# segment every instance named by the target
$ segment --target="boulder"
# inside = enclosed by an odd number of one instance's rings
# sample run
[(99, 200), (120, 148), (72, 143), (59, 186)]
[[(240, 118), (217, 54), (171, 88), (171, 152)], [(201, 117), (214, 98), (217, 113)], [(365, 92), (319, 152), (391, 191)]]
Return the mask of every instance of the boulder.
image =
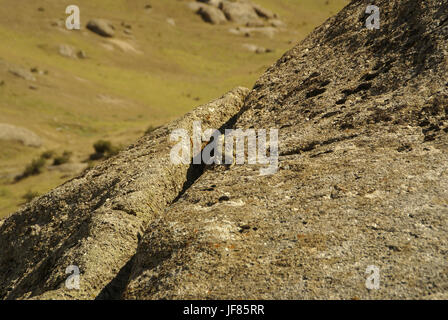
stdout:
[(268, 49), (263, 47), (252, 44), (245, 44), (241, 45), (247, 50), (254, 53), (260, 54), (265, 53), (272, 52), (272, 49)]
[(223, 12), (219, 9), (215, 7), (211, 6), (203, 6), (199, 8), (197, 13), (201, 16), (204, 21), (213, 24), (221, 24), (226, 22), (227, 21), (226, 17)]
[(208, 6), (204, 3), (198, 2), (187, 2), (186, 5), (189, 9), (196, 13), (198, 12), (200, 8), (206, 7)]
[(88, 22), (86, 27), (91, 31), (101, 36), (106, 37), (113, 37), (115, 33), (114, 28), (112, 24), (106, 20), (102, 19), (93, 19)]
[(76, 50), (74, 47), (66, 44), (60, 44), (58, 48), (59, 54), (65, 57), (74, 58), (76, 58), (77, 57)]
[[(147, 135), (121, 153), (28, 204), (0, 224), (0, 299), (187, 299), (191, 300), (360, 299), (448, 299), (448, 250), (446, 239), (448, 232), (448, 82), (448, 13), (446, 1), (378, 0), (374, 3), (382, 9), (380, 30), (370, 30), (365, 27), (366, 3), (354, 1), (311, 33), (305, 40), (287, 52), (258, 79), (252, 90), (238, 89)], [(170, 133), (177, 129), (185, 129), (190, 137), (192, 121), (202, 120), (203, 128), (225, 128), (263, 130), (278, 129), (278, 170), (268, 175), (259, 175), (265, 164), (197, 165), (176, 165), (170, 159)], [(79, 265), (81, 280), (80, 290), (65, 289), (66, 267)], [(270, 156), (276, 156), (274, 140), (268, 138)], [(371, 286), (376, 273), (378, 290)]]
[(36, 81), (36, 77), (29, 71), (21, 67), (17, 66), (11, 66), (8, 71), (12, 74), (18, 77), (28, 81)]
[(238, 24), (243, 25), (250, 25), (254, 26), (263, 24), (263, 22), (257, 14), (253, 7), (251, 3), (247, 2), (232, 2), (227, 0), (223, 0), (220, 5), (220, 9), (222, 10), (225, 15), (227, 19)]
[(248, 37), (256, 35), (260, 35), (265, 37), (272, 38), (276, 35), (278, 31), (276, 28), (272, 27), (236, 27), (238, 28), (233, 28), (229, 29), (229, 32), (238, 35), (242, 35)]
[[(435, 0), (420, 2), (405, 0), (396, 1), (380, 0), (374, 2), (382, 11), (381, 29), (372, 31), (365, 28), (365, 4), (354, 0), (336, 16), (328, 20), (297, 46), (285, 53), (255, 84), (233, 128), (279, 129), (279, 170), (274, 175), (260, 176), (258, 165), (211, 166), (157, 219), (149, 225), (134, 258), (123, 299), (344, 299), (447, 299), (448, 248), (446, 244), (448, 207), (448, 85), (446, 77), (448, 73), (448, 11), (445, 3)], [(379, 269), (379, 291), (367, 286), (372, 267)], [(412, 22), (402, 17), (412, 16)]]
[(277, 18), (277, 15), (267, 9), (264, 8), (257, 4), (252, 4), (252, 6), (259, 17), (263, 18), (264, 19), (272, 19)]
[(273, 20), (269, 20), (269, 22), (272, 27), (281, 28), (285, 28), (286, 26), (286, 24), (282, 21), (278, 19), (271, 19)]

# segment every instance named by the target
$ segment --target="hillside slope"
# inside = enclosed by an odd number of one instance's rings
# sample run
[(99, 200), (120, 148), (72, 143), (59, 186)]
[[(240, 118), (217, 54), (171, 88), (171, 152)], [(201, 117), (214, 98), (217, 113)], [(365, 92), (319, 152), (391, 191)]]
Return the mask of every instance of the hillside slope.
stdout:
[[(353, 1), (337, 15), (331, 18), (265, 72), (250, 91), (240, 88), (143, 138), (119, 155), (38, 199), (0, 224), (0, 246), (7, 249), (0, 257), (0, 297), (4, 299), (104, 298), (145, 299), (376, 299), (448, 298), (448, 245), (447, 240), (448, 176), (448, 5), (447, 1), (377, 0), (374, 4), (381, 8), (381, 27), (378, 31), (365, 29), (365, 1)], [(193, 119), (201, 119), (207, 128), (279, 129), (279, 172), (270, 176), (261, 176), (257, 165), (174, 166), (168, 160), (170, 132), (176, 128), (190, 129)], [(76, 264), (81, 270), (81, 290), (65, 289), (65, 267)], [(365, 288), (368, 266), (378, 267), (381, 281), (378, 291)]]

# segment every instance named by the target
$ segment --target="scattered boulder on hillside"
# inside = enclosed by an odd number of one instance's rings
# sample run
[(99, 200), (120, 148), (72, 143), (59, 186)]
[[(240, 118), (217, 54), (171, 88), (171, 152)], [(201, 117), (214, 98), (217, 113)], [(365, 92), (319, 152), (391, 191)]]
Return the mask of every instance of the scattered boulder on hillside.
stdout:
[(88, 163), (64, 163), (60, 165), (51, 165), (46, 168), (50, 171), (57, 171), (68, 174), (72, 175), (81, 173), (84, 170), (88, 167)]
[(65, 21), (62, 19), (55, 19), (51, 21), (50, 24), (53, 27), (64, 28), (65, 26)]
[(86, 27), (91, 31), (101, 36), (106, 37), (113, 37), (115, 34), (114, 27), (111, 23), (106, 20), (102, 19), (93, 19), (88, 22)]
[(30, 81), (36, 81), (36, 77), (29, 71), (21, 67), (17, 66), (12, 66), (9, 68), (9, 72), (14, 75), (25, 80)]
[(199, 9), (208, 6), (205, 3), (193, 1), (190, 1), (186, 3), (186, 5), (189, 9), (195, 13), (198, 13)]
[(144, 7), (145, 12), (147, 13), (151, 13), (151, 12), (153, 8), (151, 4), (146, 4)]
[(227, 21), (226, 17), (222, 11), (216, 7), (210, 6), (203, 6), (198, 9), (197, 13), (201, 16), (204, 21), (213, 24), (221, 24), (226, 22)]
[(167, 18), (166, 21), (168, 24), (174, 27), (176, 26), (176, 23), (174, 19), (172, 18)]
[(252, 7), (255, 11), (258, 16), (265, 19), (272, 19), (277, 18), (277, 15), (266, 9), (257, 4), (251, 4)]
[(60, 44), (58, 47), (58, 51), (60, 55), (70, 58), (75, 59), (79, 58), (80, 59), (85, 59), (86, 57), (86, 55), (84, 51), (83, 50), (79, 50), (72, 46), (65, 44)]
[(271, 19), (273, 20), (269, 20), (269, 22), (272, 27), (279, 28), (285, 28), (286, 26), (286, 25), (282, 20), (276, 19)]
[(220, 8), (225, 15), (228, 20), (236, 23), (241, 25), (252, 26), (262, 26), (264, 25), (263, 21), (257, 14), (252, 4), (248, 2), (238, 2), (224, 1), (220, 4)]
[(273, 38), (276, 35), (278, 31), (276, 28), (270, 27), (258, 27), (260, 28), (252, 27), (237, 27), (235, 28), (231, 28), (230, 27), (229, 32), (236, 35), (242, 35), (248, 37), (250, 37), (256, 35), (261, 35), (269, 38)]
[[(119, 39), (109, 39), (107, 44), (111, 44), (115, 47), (119, 49), (123, 52), (128, 53), (139, 54), (143, 54), (143, 52), (135, 48), (136, 47), (132, 44), (130, 43), (133, 41), (127, 41)], [(106, 44), (104, 44), (104, 45), (108, 45)]]
[[(230, 1), (228, 0), (195, 0), (197, 1), (187, 3), (187, 6), (196, 13), (200, 15), (204, 21), (213, 24), (221, 24), (227, 22), (241, 26), (253, 28), (259, 28), (270, 27), (281, 28), (285, 26), (276, 14), (262, 7), (247, 0)], [(265, 35), (266, 31), (257, 33)], [(270, 32), (268, 36), (272, 36), (272, 32)]]
[(42, 141), (40, 137), (36, 134), (28, 129), (4, 123), (0, 123), (0, 141), (18, 142), (26, 146), (30, 147), (34, 147), (38, 148), (42, 145)]
[(39, 75), (48, 75), (49, 71), (48, 70), (44, 70), (37, 67), (33, 67), (29, 70), (33, 73), (35, 73)]
[[(448, 2), (439, 0), (378, 0), (374, 3), (381, 8), (381, 29), (369, 30), (365, 27), (367, 3), (354, 0), (337, 15), (329, 19), (298, 45), (284, 54), (255, 84), (233, 128), (261, 130), (279, 129), (279, 170), (274, 175), (262, 176), (259, 169), (266, 166), (234, 165), (229, 169), (211, 165), (154, 223), (149, 224), (132, 263), (124, 299), (326, 299), (448, 299), (448, 293), (448, 95)], [(372, 267), (378, 271), (380, 290), (372, 290), (369, 283)]]

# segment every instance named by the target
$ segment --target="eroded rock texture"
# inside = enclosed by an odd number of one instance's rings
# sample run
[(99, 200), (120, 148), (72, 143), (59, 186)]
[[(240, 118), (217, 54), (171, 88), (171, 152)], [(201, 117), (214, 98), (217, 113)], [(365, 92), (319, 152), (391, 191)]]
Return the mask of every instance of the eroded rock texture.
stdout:
[[(142, 138), (117, 156), (108, 160), (91, 170), (34, 201), (22, 210), (12, 215), (0, 225), (0, 297), (6, 299), (28, 298), (43, 299), (77, 299), (112, 298), (120, 292), (131, 259), (148, 223), (162, 213), (164, 208), (175, 199), (203, 170), (201, 166), (173, 165), (170, 159), (170, 150), (175, 143), (169, 140), (170, 133), (176, 128), (186, 128), (191, 134), (193, 121), (198, 120), (213, 128), (222, 128), (238, 113), (249, 90), (245, 88), (237, 88), (221, 98), (199, 107), (192, 112)], [(67, 277), (66, 268), (71, 265), (79, 266), (82, 280), (80, 290), (67, 290), (65, 284)]]
[[(448, 1), (378, 0), (373, 2), (381, 9), (381, 27), (378, 31), (365, 29), (366, 1), (353, 1), (337, 15), (327, 21), (300, 44), (288, 52), (259, 79), (245, 101), (240, 113), (246, 91), (240, 89), (226, 96), (229, 102), (215, 102), (213, 109), (195, 111), (185, 119), (160, 129), (116, 157), (35, 201), (0, 225), (0, 294), (2, 298), (247, 299), (311, 299), (448, 298), (448, 154)], [(175, 128), (191, 129), (191, 119), (202, 119), (203, 127), (218, 128), (227, 123), (239, 128), (280, 129), (279, 172), (270, 176), (260, 176), (258, 165), (206, 166), (173, 166), (169, 160), (168, 132)], [(81, 291), (68, 291), (64, 286), (66, 265), (79, 264), (81, 271)], [(366, 270), (371, 264), (380, 268), (380, 290), (366, 289)], [(236, 124), (229, 120), (236, 113)]]
[[(381, 10), (381, 30), (365, 29), (365, 1), (354, 1), (310, 35), (305, 41), (287, 53), (261, 77), (247, 99), (244, 112), (235, 125), (240, 128), (280, 128), (280, 171), (272, 176), (260, 176), (257, 166), (213, 167), (206, 171), (187, 192), (149, 227), (138, 249), (125, 298), (154, 299), (198, 299), (306, 299), (447, 298), (448, 286), (448, 178), (447, 134), (448, 130), (448, 1), (374, 1)], [(366, 289), (366, 270), (369, 265), (380, 267), (380, 290)]]

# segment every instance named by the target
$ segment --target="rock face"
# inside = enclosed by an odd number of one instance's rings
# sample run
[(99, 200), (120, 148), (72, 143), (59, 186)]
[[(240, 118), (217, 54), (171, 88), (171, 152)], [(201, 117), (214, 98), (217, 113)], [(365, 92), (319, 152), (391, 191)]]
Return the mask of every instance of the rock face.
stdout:
[(205, 22), (208, 22), (212, 24), (221, 24), (226, 22), (227, 21), (225, 16), (223, 12), (217, 8), (212, 6), (207, 6), (203, 5), (205, 6), (200, 7), (198, 11), (198, 13), (202, 18)]
[(256, 25), (262, 24), (262, 22), (257, 14), (257, 13), (251, 3), (245, 2), (239, 2), (223, 1), (220, 5), (220, 7), (229, 21), (233, 21), (239, 24), (246, 25), (250, 24), (251, 25), (255, 24)]
[[(6, 250), (0, 256), (0, 296), (4, 298), (242, 299), (377, 299), (400, 298), (448, 299), (448, 137), (448, 2), (439, 0), (379, 0), (374, 3), (381, 9), (381, 26), (378, 31), (365, 28), (366, 2), (354, 0), (336, 16), (328, 20), (300, 44), (288, 52), (260, 78), (244, 101), (245, 91), (240, 89), (223, 98), (186, 116), (190, 120), (181, 120), (154, 132), (121, 154), (35, 201), (0, 224), (0, 246)], [(209, 128), (223, 127), (224, 123), (243, 129), (279, 129), (279, 171), (272, 176), (259, 176), (259, 165), (173, 166), (167, 157), (169, 131), (178, 128), (189, 129), (193, 118), (202, 120)], [(65, 267), (78, 264), (81, 271), (81, 286), (79, 291), (64, 289)], [(379, 271), (379, 289), (367, 289), (366, 280), (371, 266)], [(226, 120), (235, 115), (235, 122)]]

